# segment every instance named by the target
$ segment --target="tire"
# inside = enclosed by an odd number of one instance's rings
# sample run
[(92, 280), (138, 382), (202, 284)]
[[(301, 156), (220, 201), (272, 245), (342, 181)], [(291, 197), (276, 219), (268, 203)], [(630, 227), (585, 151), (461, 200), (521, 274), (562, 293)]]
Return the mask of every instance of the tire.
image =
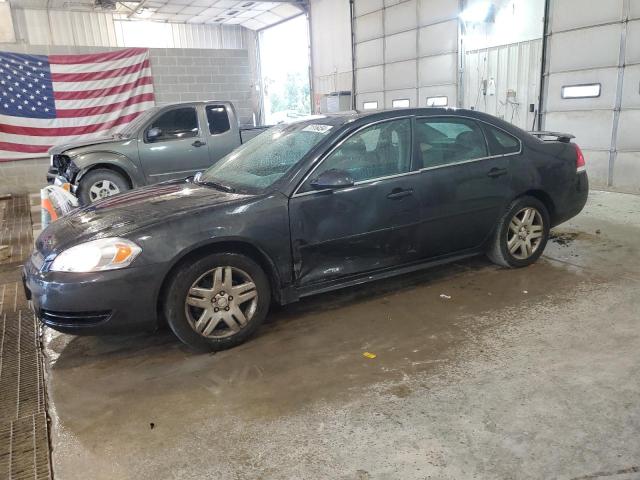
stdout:
[(549, 238), (550, 220), (548, 211), (544, 204), (536, 198), (529, 196), (524, 196), (513, 201), (499, 221), (488, 249), (487, 255), (491, 261), (501, 266), (512, 268), (524, 267), (533, 264), (542, 254)]
[(126, 191), (130, 189), (129, 183), (123, 176), (116, 172), (106, 169), (98, 169), (89, 171), (86, 175), (81, 178), (78, 190), (78, 197), (82, 205), (88, 205), (94, 201)]
[[(271, 298), (270, 284), (266, 274), (256, 262), (244, 255), (233, 253), (217, 253), (204, 256), (190, 263), (186, 262), (180, 266), (169, 283), (163, 305), (163, 312), (170, 328), (179, 339), (194, 350), (207, 352), (224, 350), (239, 345), (250, 337), (263, 322), (268, 312)], [(231, 271), (231, 288), (227, 282)]]

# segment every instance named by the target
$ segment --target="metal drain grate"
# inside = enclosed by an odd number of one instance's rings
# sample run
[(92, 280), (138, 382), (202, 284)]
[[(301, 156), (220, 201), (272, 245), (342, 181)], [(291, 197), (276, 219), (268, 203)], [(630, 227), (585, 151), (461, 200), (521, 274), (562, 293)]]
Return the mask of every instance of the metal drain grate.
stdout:
[(51, 472), (43, 365), (39, 342), (39, 326), (33, 314), (28, 308), (20, 280), (20, 266), (30, 253), (33, 243), (31, 231), (30, 208), (26, 197), (14, 197), (9, 200), (0, 201), (0, 245), (9, 245), (10, 257), (0, 262), (0, 479), (18, 480), (51, 478)]

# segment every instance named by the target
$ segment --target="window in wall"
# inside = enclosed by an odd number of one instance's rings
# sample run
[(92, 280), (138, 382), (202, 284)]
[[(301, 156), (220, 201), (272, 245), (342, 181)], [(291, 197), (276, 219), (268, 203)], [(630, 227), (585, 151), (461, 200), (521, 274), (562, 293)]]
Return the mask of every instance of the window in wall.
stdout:
[(426, 103), (427, 107), (446, 107), (448, 104), (448, 97), (446, 96), (435, 96), (433, 97), (427, 97), (426, 99)]
[(497, 128), (491, 125), (485, 124), (485, 132), (487, 135), (487, 140), (489, 144), (491, 155), (500, 155), (520, 152), (520, 142), (518, 139), (504, 131)]
[(220, 134), (230, 130), (230, 125), (228, 113), (224, 105), (209, 105), (205, 107), (210, 134)]
[(368, 110), (377, 109), (378, 107), (378, 102), (376, 101), (370, 101), (368, 102), (364, 102), (363, 105), (363, 110)]
[(349, 173), (356, 182), (408, 172), (410, 168), (411, 156), (411, 122), (408, 118), (386, 122), (374, 125), (354, 134), (338, 147), (313, 173), (305, 186), (304, 190), (311, 190), (310, 183), (322, 173), (332, 169), (343, 170)]
[(392, 100), (392, 108), (406, 108), (410, 107), (410, 100), (408, 99), (395, 99), (397, 100)]
[(153, 122), (147, 129), (147, 131), (153, 128), (159, 128), (161, 132), (160, 136), (156, 137), (155, 141), (162, 141), (171, 140), (194, 137), (198, 135), (198, 123), (196, 110), (192, 107), (184, 107), (170, 110), (162, 114), (157, 118)]
[(592, 84), (563, 86), (561, 91), (561, 95), (563, 99), (581, 98), (592, 98), (599, 97), (601, 92), (601, 84), (597, 83)]
[(422, 168), (427, 168), (446, 165), (481, 158), (488, 156), (487, 147), (483, 133), (479, 125), (475, 121), (456, 118), (424, 118), (416, 120), (415, 134), (419, 150), (418, 164)]

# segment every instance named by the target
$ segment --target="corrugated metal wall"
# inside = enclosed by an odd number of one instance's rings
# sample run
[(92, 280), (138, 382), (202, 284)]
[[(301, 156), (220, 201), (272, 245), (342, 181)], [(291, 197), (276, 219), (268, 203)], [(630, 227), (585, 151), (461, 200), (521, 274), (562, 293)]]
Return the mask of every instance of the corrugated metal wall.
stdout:
[(32, 45), (116, 47), (183, 48), (246, 49), (244, 27), (232, 25), (185, 24), (119, 20), (110, 13), (20, 9), (13, 9), (14, 25), (17, 42), (23, 42)]
[[(594, 184), (611, 186), (619, 190), (640, 192), (640, 137), (637, 132), (640, 121), (640, 0), (552, 0), (550, 6), (550, 33), (547, 38), (548, 57), (545, 67), (545, 94), (543, 127), (548, 130), (568, 131), (576, 135), (576, 141), (585, 151), (590, 178)], [(592, 98), (562, 98), (562, 86), (600, 84), (600, 95)]]
[(447, 96), (449, 106), (457, 106), (457, 80), (458, 22), (459, 0), (355, 0), (355, 48), (357, 108), (362, 109), (365, 103), (377, 102), (378, 108), (392, 108), (394, 100), (408, 100), (411, 107), (427, 105), (427, 97)]
[(527, 130), (532, 130), (535, 113), (530, 112), (529, 106), (533, 104), (538, 107), (538, 95), (540, 83), (542, 39), (478, 50), (467, 51), (464, 55), (464, 72), (463, 76), (464, 108), (473, 108), (496, 116)]

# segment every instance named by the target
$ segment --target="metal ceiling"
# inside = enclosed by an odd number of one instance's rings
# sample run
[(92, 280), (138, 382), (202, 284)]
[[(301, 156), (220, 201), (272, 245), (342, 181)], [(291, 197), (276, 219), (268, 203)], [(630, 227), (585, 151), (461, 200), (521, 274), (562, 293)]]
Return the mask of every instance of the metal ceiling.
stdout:
[(252, 30), (258, 30), (275, 24), (304, 12), (306, 7), (306, 0), (274, 0), (270, 1), (258, 0), (148, 0), (130, 1), (104, 0), (10, 0), (13, 7), (27, 9), (73, 10), (90, 11), (110, 11), (130, 20), (141, 19), (154, 21), (178, 23), (213, 24), (240, 25)]

